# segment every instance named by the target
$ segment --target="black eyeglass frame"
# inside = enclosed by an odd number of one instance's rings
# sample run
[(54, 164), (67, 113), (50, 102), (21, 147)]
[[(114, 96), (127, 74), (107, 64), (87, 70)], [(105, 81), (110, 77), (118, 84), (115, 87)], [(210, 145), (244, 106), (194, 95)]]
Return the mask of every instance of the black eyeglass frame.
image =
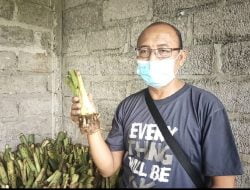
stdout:
[[(153, 50), (156, 50), (157, 51), (157, 55), (155, 55), (159, 58), (167, 58), (172, 56), (172, 53), (173, 51), (182, 50), (182, 48), (160, 48), (154, 49), (148, 48), (146, 49), (150, 50), (150, 54), (146, 57), (142, 57), (138, 55), (138, 51), (143, 48), (147, 48), (145, 47), (143, 47), (139, 48), (141, 47), (136, 47), (135, 50), (137, 52), (137, 56), (141, 58), (149, 58)], [(166, 49), (170, 50), (170, 56), (166, 57), (161, 57), (157, 56), (159, 55), (159, 49)]]

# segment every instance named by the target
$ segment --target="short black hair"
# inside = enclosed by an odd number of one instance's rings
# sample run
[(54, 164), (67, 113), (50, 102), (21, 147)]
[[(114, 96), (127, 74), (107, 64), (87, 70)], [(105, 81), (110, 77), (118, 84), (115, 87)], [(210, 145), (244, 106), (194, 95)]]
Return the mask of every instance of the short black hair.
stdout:
[(159, 21), (155, 22), (146, 27), (143, 31), (138, 38), (138, 39), (137, 43), (138, 42), (141, 36), (145, 30), (153, 26), (160, 25), (165, 25), (171, 27), (174, 31), (175, 32), (178, 39), (179, 48), (182, 49), (183, 49), (183, 45), (182, 38), (180, 31), (174, 26), (168, 23), (162, 21)]

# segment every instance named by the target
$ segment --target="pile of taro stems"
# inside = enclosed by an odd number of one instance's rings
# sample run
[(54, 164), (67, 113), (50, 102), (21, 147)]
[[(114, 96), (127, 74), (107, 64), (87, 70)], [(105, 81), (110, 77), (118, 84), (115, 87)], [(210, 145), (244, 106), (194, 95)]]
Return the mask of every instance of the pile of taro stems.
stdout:
[(40, 143), (35, 143), (35, 134), (30, 134), (26, 136), (24, 134), (20, 134), (19, 138), (21, 142), (14, 151), (6, 144), (4, 151), (0, 153), (0, 188), (114, 188), (117, 184), (117, 176), (118, 172), (113, 176), (104, 178), (100, 174), (94, 164), (89, 151), (89, 147), (81, 144), (73, 144), (70, 137), (68, 137), (66, 132), (60, 131), (57, 135), (56, 139), (46, 138)]

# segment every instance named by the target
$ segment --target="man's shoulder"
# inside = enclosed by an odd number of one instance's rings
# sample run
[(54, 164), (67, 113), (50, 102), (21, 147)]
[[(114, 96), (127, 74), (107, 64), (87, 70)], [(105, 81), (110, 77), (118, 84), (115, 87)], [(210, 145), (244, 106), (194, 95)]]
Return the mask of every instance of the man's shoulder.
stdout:
[(214, 92), (211, 91), (207, 89), (197, 86), (190, 84), (189, 84), (191, 91), (193, 100), (197, 101), (198, 102), (203, 104), (216, 105), (220, 107), (224, 107), (221, 101)]
[(142, 89), (138, 91), (134, 93), (133, 93), (126, 97), (119, 103), (119, 107), (120, 107), (123, 106), (121, 107), (133, 106), (135, 104), (140, 102), (144, 96), (144, 93), (145, 89)]
[(141, 98), (144, 97), (144, 93), (145, 89), (142, 89), (136, 92), (131, 94), (122, 100), (122, 102), (127, 102), (136, 100)]
[(189, 84), (189, 85), (191, 89), (195, 96), (196, 95), (202, 95), (204, 96), (213, 98), (218, 99), (216, 95), (211, 91), (207, 89), (191, 84)]

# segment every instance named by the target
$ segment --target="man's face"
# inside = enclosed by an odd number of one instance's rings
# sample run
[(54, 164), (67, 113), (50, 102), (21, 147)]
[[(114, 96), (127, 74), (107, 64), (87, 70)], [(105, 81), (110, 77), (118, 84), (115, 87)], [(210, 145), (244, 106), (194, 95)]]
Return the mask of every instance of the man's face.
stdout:
[[(179, 45), (178, 38), (175, 32), (171, 27), (164, 25), (156, 25), (149, 28), (148, 28), (142, 33), (138, 40), (137, 47), (138, 48), (148, 48), (152, 49), (165, 48), (180, 48)], [(173, 58), (177, 58), (175, 68), (176, 73), (178, 69), (180, 65), (182, 65), (185, 59), (184, 52), (181, 50), (175, 50), (177, 51), (172, 51), (171, 56)], [(152, 60), (156, 60), (163, 59), (156, 56), (155, 50), (153, 50), (148, 58), (142, 58), (137, 56), (137, 59)]]

